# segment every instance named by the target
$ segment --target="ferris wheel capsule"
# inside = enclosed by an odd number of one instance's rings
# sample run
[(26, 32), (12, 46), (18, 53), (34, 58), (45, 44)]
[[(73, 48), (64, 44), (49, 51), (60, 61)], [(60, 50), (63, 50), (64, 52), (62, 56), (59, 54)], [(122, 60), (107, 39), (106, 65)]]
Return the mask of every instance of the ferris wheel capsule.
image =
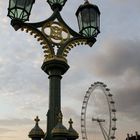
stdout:
[(108, 86), (104, 84), (103, 83), (103, 87), (107, 88), (106, 87)]
[(114, 139), (115, 139), (115, 136), (112, 136), (109, 138)]
[(115, 127), (113, 127), (112, 130), (117, 130), (117, 128)]
[(117, 121), (117, 118), (114, 118), (111, 120), (116, 121)]
[(108, 88), (106, 88), (106, 91), (110, 91), (110, 89)]

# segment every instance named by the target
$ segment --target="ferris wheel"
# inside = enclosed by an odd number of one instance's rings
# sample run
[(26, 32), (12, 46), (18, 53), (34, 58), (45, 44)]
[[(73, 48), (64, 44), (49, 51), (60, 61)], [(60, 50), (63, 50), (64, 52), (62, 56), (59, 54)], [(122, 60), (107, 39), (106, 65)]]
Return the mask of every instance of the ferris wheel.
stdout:
[[(100, 82), (96, 82), (90, 86), (85, 95), (84, 98), (81, 111), (81, 128), (82, 138), (83, 140), (87, 140), (91, 139), (88, 135), (92, 135), (92, 136), (92, 140), (95, 140), (94, 135), (95, 137), (95, 133), (98, 137), (99, 136), (101, 137), (96, 139), (101, 140), (114, 140), (115, 138), (116, 124), (117, 119), (116, 116), (115, 101), (113, 100), (113, 96), (110, 92), (110, 90), (104, 83)], [(94, 131), (92, 133), (91, 131), (94, 127)], [(93, 126), (93, 124), (96, 124), (96, 126)], [(95, 129), (97, 129), (98, 128), (97, 132)], [(92, 98), (90, 97), (93, 96)], [(104, 102), (103, 100), (104, 97)], [(98, 103), (99, 101), (99, 105)], [(95, 109), (92, 109), (93, 108)]]

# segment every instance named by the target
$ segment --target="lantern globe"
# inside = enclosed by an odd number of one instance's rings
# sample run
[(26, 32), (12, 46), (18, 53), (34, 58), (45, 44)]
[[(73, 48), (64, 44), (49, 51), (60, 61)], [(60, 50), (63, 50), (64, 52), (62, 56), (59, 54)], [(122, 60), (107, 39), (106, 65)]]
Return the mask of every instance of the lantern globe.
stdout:
[(50, 6), (53, 11), (56, 9), (59, 9), (57, 10), (61, 11), (67, 0), (47, 0), (47, 2), (48, 2)]
[(97, 33), (100, 33), (100, 13), (99, 8), (95, 5), (91, 4), (87, 1), (82, 5), (80, 5), (76, 13), (77, 18), (80, 32), (80, 34), (86, 37), (95, 37), (99, 34)]
[(8, 15), (11, 19), (18, 19), (23, 21), (24, 22), (28, 20), (29, 20), (30, 13), (33, 5), (35, 1), (36, 0), (9, 0)]

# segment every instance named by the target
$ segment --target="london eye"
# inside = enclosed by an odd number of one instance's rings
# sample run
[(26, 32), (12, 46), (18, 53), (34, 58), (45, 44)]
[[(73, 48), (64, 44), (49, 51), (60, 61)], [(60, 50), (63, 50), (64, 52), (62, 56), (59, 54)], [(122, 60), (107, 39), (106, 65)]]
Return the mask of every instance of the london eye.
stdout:
[(104, 83), (100, 82), (96, 82), (90, 86), (85, 95), (84, 98), (81, 111), (81, 127), (82, 139), (85, 140), (90, 140), (90, 139), (94, 140), (98, 139), (99, 140), (114, 140), (115, 138), (116, 124), (117, 119), (116, 116), (115, 101), (113, 100), (113, 96), (110, 91), (110, 90)]

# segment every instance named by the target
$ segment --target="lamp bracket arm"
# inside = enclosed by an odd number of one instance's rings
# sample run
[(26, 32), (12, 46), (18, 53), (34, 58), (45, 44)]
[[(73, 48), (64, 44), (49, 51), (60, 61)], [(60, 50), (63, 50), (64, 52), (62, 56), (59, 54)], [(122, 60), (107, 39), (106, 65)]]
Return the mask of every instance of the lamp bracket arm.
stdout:
[(75, 31), (70, 27), (69, 27), (65, 21), (63, 19), (60, 13), (60, 11), (57, 16), (58, 21), (64, 25), (68, 30), (72, 36), (78, 37), (82, 36), (80, 34)]
[(55, 9), (51, 16), (47, 19), (43, 21), (34, 23), (27, 23), (30, 24), (32, 26), (36, 27), (34, 28), (39, 28), (43, 26), (44, 26), (44, 24), (48, 22), (53, 21), (55, 20), (59, 12), (59, 10), (57, 9)]
[[(25, 23), (19, 20), (13, 19), (15, 20), (12, 20), (13, 27), (17, 29), (14, 30), (22, 29), (21, 30), (21, 31), (25, 31), (26, 33), (30, 33), (29, 34), (34, 36), (34, 38), (36, 38), (39, 43), (40, 41), (40, 45), (42, 45), (43, 50), (44, 48), (45, 57), (52, 57), (55, 53), (51, 43), (48, 39), (42, 32), (43, 31), (41, 31), (37, 28), (33, 26), (31, 26), (33, 25), (29, 23)], [(17, 28), (18, 26), (18, 29)]]
[[(55, 20), (59, 11), (58, 9), (55, 9), (51, 16), (45, 20), (39, 22), (31, 23), (26, 22), (26, 24), (27, 24), (36, 28), (40, 28), (40, 27), (44, 26), (44, 24), (50, 21), (51, 21)], [(18, 24), (20, 23), (24, 23), (20, 20), (18, 19), (12, 19), (11, 22), (12, 27), (13, 26), (15, 30), (19, 30), (18, 29), (22, 27)]]
[(81, 37), (74, 37), (69, 40), (64, 44), (63, 45), (61, 48), (60, 47), (57, 53), (58, 56), (62, 56), (66, 58), (68, 54), (71, 50), (73, 48), (77, 47), (79, 45), (89, 45), (91, 48), (96, 41), (95, 37), (94, 39), (93, 37), (92, 39), (80, 36)]

